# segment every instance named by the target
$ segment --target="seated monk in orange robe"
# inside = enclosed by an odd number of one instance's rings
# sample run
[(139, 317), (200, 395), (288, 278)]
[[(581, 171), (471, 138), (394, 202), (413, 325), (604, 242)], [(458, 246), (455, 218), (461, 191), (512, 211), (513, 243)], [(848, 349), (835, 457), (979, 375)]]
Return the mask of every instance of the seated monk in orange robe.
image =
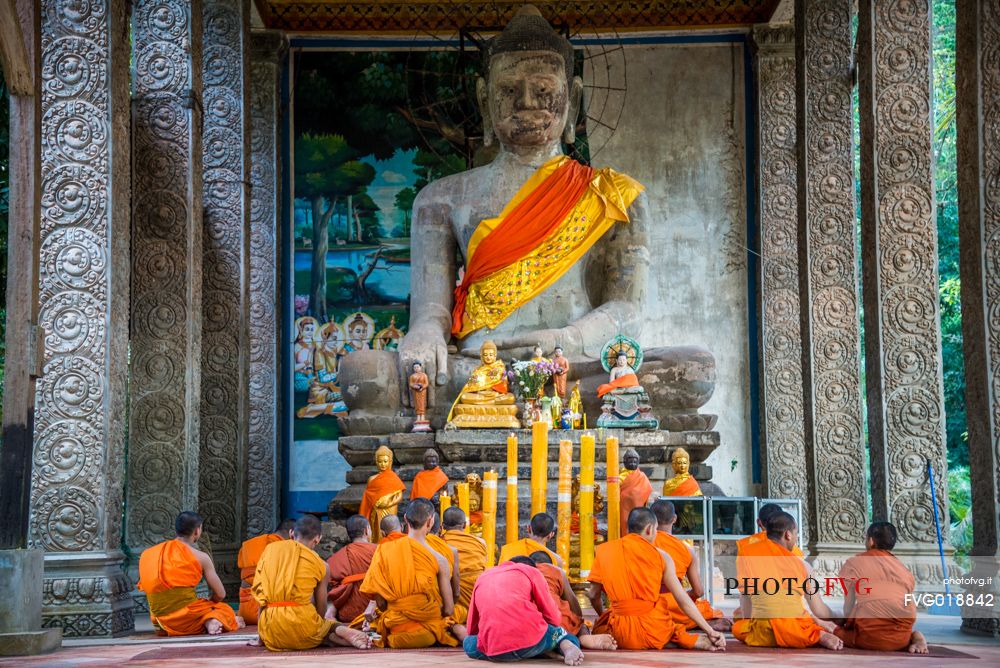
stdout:
[(844, 626), (836, 628), (834, 632), (846, 647), (882, 651), (898, 651), (905, 648), (911, 653), (928, 653), (927, 644), (923, 634), (912, 630), (916, 619), (916, 610), (914, 602), (905, 603), (908, 594), (912, 595), (915, 585), (914, 576), (891, 551), (897, 540), (897, 529), (889, 522), (875, 522), (866, 531), (866, 551), (847, 560), (838, 574), (844, 579), (847, 590), (844, 612), (846, 619)]
[[(806, 578), (810, 576), (810, 569), (804, 561), (792, 553), (791, 548), (797, 544), (798, 534), (794, 517), (780, 510), (768, 518), (766, 526), (768, 539), (751, 544), (737, 558), (737, 579), (742, 585), (741, 608), (746, 617), (733, 623), (732, 631), (735, 637), (748, 645), (770, 647), (805, 648), (818, 645), (836, 651), (843, 647), (843, 642), (832, 633), (836, 626), (826, 620), (833, 615), (817, 593), (809, 594), (803, 588)], [(777, 581), (777, 593), (764, 594), (767, 583)], [(813, 614), (806, 612), (803, 606), (803, 595)]]
[(423, 461), (424, 469), (415, 475), (410, 492), (410, 499), (419, 498), (426, 498), (435, 501), (438, 494), (448, 484), (448, 477), (438, 465), (439, 457), (436, 451), (429, 448), (424, 454)]
[(504, 545), (501, 550), (498, 563), (502, 563), (511, 559), (516, 556), (530, 557), (531, 552), (544, 551), (548, 553), (556, 565), (560, 568), (565, 568), (561, 558), (545, 546), (555, 536), (555, 520), (550, 514), (542, 512), (533, 516), (529, 524), (528, 537)]
[[(598, 546), (589, 578), (591, 585), (588, 595), (599, 617), (594, 626), (594, 634), (610, 633), (621, 649), (661, 649), (670, 641), (686, 649), (725, 650), (725, 637), (711, 627), (685, 592), (677, 578), (671, 558), (654, 545), (657, 523), (655, 515), (647, 507), (634, 508), (628, 518), (628, 535)], [(690, 619), (706, 632), (707, 636), (695, 635), (688, 632), (683, 625), (674, 622), (666, 595), (660, 592), (664, 585)], [(611, 608), (603, 610), (602, 592), (607, 593)]]
[(350, 624), (362, 615), (372, 598), (360, 592), (360, 585), (366, 574), (377, 546), (370, 542), (371, 530), (368, 520), (360, 515), (354, 515), (347, 520), (346, 529), (350, 543), (329, 557), (327, 561), (330, 572), (330, 584), (329, 599), (331, 606), (327, 611), (327, 617)]
[(646, 474), (639, 469), (640, 458), (636, 450), (628, 447), (623, 455), (623, 468), (620, 485), (620, 526), (623, 533), (627, 525), (628, 516), (633, 508), (646, 506), (653, 493), (653, 488)]
[(372, 644), (367, 634), (341, 623), (325, 618), (329, 572), (327, 565), (314, 551), (321, 538), (322, 528), (320, 521), (314, 515), (305, 515), (295, 522), (293, 540), (274, 542), (263, 551), (255, 575), (253, 595), (261, 609), (258, 625), (259, 640), (271, 651), (284, 651), (312, 649), (322, 644), (352, 646), (359, 649), (367, 649)]
[(553, 602), (557, 607), (561, 616), (561, 622), (559, 626), (577, 637), (583, 649), (608, 650), (617, 650), (617, 643), (610, 634), (593, 634), (588, 624), (584, 621), (582, 609), (565, 572), (553, 564), (548, 552), (538, 551), (531, 554), (530, 557), (544, 578)]
[[(440, 515), (435, 511), (433, 518), (432, 530), (427, 534), (426, 539), (427, 545), (444, 557), (448, 563), (451, 580), (451, 586), (454, 600), (460, 587), (460, 572), (461, 568), (458, 550), (447, 543), (441, 536), (441, 524)], [(460, 622), (453, 614), (450, 618), (456, 622)]]
[(460, 569), (454, 616), (456, 622), (466, 624), (472, 592), (476, 581), (486, 568), (487, 561), (486, 544), (482, 539), (463, 531), (468, 523), (463, 509), (453, 506), (444, 511), (442, 522), (444, 532), (443, 537), (447, 544), (458, 551), (460, 565)]
[[(658, 500), (653, 503), (650, 509), (656, 516), (658, 527), (654, 544), (669, 555), (673, 561), (676, 577), (682, 582), (686, 577), (691, 587), (686, 593), (695, 604), (699, 611), (712, 627), (721, 632), (729, 631), (732, 623), (725, 618), (722, 612), (713, 608), (709, 602), (702, 598), (704, 592), (700, 578), (700, 573), (693, 549), (685, 543), (671, 534), (676, 520), (676, 512), (672, 502), (665, 500)], [(697, 623), (685, 615), (671, 594), (666, 594), (674, 621), (689, 630), (696, 627)]]
[(375, 642), (379, 647), (402, 648), (417, 648), (428, 647), (436, 643), (447, 646), (456, 646), (466, 637), (465, 626), (449, 622), (454, 608), (448, 561), (427, 545), (426, 537), (433, 525), (434, 507), (427, 499), (415, 499), (407, 505), (405, 516), (408, 528), (407, 537), (379, 545), (361, 587), (361, 592), (374, 597), (378, 609), (370, 626), (382, 637)]
[(378, 545), (405, 537), (407, 535), (402, 533), (400, 521), (397, 515), (392, 514), (384, 517), (380, 523), (380, 532), (382, 537)]
[[(199, 634), (205, 632), (214, 635), (227, 631), (234, 631), (245, 626), (243, 621), (225, 602), (225, 590), (209, 556), (195, 547), (202, 534), (203, 519), (195, 512), (186, 511), (179, 514), (175, 521), (176, 539), (162, 542), (143, 551), (140, 557), (138, 589), (146, 593), (153, 627), (159, 635), (179, 636)], [(203, 576), (211, 592), (211, 600), (197, 598), (195, 591)]]
[[(757, 524), (758, 532), (745, 538), (740, 539), (736, 542), (737, 548), (737, 555), (742, 554), (752, 544), (767, 540), (766, 523), (769, 517), (779, 512), (783, 512), (779, 505), (772, 503), (768, 503), (761, 506), (758, 512)], [(797, 544), (791, 549), (792, 553), (801, 558), (805, 556)]]
[(291, 519), (284, 519), (273, 533), (261, 535), (243, 542), (238, 554), (237, 565), (241, 572), (240, 599), (238, 614), (246, 624), (256, 624), (258, 619), (259, 607), (251, 592), (257, 564), (261, 555), (266, 547), (273, 542), (290, 538), (291, 532), (296, 522)]

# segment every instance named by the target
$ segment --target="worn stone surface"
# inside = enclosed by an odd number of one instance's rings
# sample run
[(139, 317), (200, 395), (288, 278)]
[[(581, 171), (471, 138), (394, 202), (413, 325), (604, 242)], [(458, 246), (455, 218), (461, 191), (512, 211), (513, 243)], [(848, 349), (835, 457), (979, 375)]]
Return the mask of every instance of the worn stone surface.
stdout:
[(131, 340), (128, 505), (125, 539), (136, 555), (147, 547), (173, 535), (174, 518), (181, 511), (198, 507), (200, 444), (202, 310), (202, 93), (202, 1), (137, 0), (132, 6), (134, 120), (133, 125), (134, 164)]
[(860, 335), (852, 146), (852, 0), (799, 0), (795, 5), (796, 40), (797, 171), (801, 325), (803, 353), (804, 430), (810, 499), (808, 519), (812, 548), (837, 551), (835, 544), (855, 544), (866, 528), (865, 452), (862, 431), (862, 409), (860, 395)]
[(278, 213), (281, 201), (279, 135), (280, 111), (277, 92), (280, 60), (286, 45), (282, 36), (272, 32), (251, 35), (250, 92), (251, 137), (249, 258), (250, 311), (249, 418), (247, 489), (247, 535), (258, 535), (271, 530), (277, 520), (279, 476), (278, 420), (282, 406), (279, 398), (279, 346)]
[(30, 656), (52, 652), (60, 648), (61, 644), (62, 634), (60, 629), (40, 629), (40, 630), (11, 633), (0, 632), (0, 656)]
[(42, 614), (42, 596), (41, 591), (44, 567), (44, 554), (42, 550), (0, 550), (0, 589), (4, 594), (0, 601), (0, 633), (30, 632), (40, 629)]
[(861, 124), (862, 244), (863, 253), (868, 434), (874, 519), (892, 522), (898, 529), (900, 542), (921, 544), (930, 549), (936, 541), (934, 500), (928, 492), (928, 462), (937, 470), (935, 491), (943, 536), (947, 540), (948, 517), (944, 406), (938, 290), (938, 262), (933, 169), (930, 55), (931, 43), (931, 1), (914, 0), (904, 3), (863, 0), (859, 12), (859, 103)]
[[(133, 627), (131, 600), (118, 595), (132, 588), (121, 568), (121, 522), (129, 297), (129, 231), (130, 165), (128, 77), (129, 48), (126, 4), (120, 0), (98, 0), (80, 5), (54, 0), (41, 3), (42, 174), (39, 267), (40, 326), (44, 332), (43, 373), (37, 384), (29, 546), (46, 550), (42, 625), (62, 628), (65, 636), (111, 636), (130, 632)], [(72, 598), (65, 583), (78, 585)]]

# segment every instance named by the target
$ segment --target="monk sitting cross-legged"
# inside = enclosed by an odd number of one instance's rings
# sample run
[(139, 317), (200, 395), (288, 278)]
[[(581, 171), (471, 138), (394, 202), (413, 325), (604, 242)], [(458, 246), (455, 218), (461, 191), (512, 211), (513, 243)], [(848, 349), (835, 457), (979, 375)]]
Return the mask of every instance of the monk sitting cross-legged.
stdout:
[(326, 614), (327, 618), (350, 624), (360, 616), (372, 599), (368, 596), (360, 592), (360, 585), (366, 574), (377, 546), (370, 542), (371, 528), (367, 519), (360, 515), (354, 515), (346, 521), (346, 530), (350, 543), (327, 559), (330, 575), (329, 607)]
[(561, 558), (546, 547), (547, 543), (555, 536), (556, 524), (554, 518), (546, 512), (535, 514), (531, 519), (527, 537), (505, 545), (501, 550), (498, 564), (511, 560), (515, 556), (528, 556), (535, 551), (544, 551), (548, 553), (556, 565), (560, 568), (565, 568)]
[[(768, 519), (773, 515), (779, 512), (783, 512), (780, 506), (774, 503), (762, 504), (758, 512), (757, 524), (758, 532), (745, 538), (741, 539), (736, 542), (737, 550), (738, 555), (743, 554), (750, 545), (767, 540), (766, 524)], [(804, 556), (797, 543), (791, 548), (792, 553), (801, 558)]]
[(443, 537), (447, 544), (458, 551), (460, 566), (459, 587), (456, 592), (454, 619), (459, 623), (466, 623), (473, 588), (478, 578), (486, 568), (487, 556), (485, 542), (480, 538), (464, 531), (468, 521), (463, 509), (454, 506), (444, 510), (442, 522), (444, 532)]
[(327, 606), (329, 571), (327, 565), (314, 551), (321, 538), (321, 523), (314, 515), (305, 515), (296, 521), (292, 540), (273, 543), (266, 548), (261, 556), (255, 576), (253, 594), (261, 609), (258, 624), (259, 640), (271, 651), (307, 650), (325, 644), (351, 646), (361, 649), (370, 648), (370, 640), (366, 634), (341, 623), (324, 618)]
[(618, 648), (614, 638), (609, 634), (593, 634), (583, 618), (583, 613), (565, 572), (554, 565), (548, 553), (543, 551), (536, 551), (529, 556), (545, 579), (550, 593), (561, 614), (561, 627), (578, 638), (583, 649), (612, 650)]
[(402, 527), (398, 515), (391, 514), (384, 517), (379, 523), (380, 533), (382, 537), (378, 544), (388, 543), (406, 536), (402, 531)]
[[(811, 573), (809, 566), (791, 551), (798, 541), (797, 526), (793, 517), (781, 510), (769, 517), (766, 524), (767, 540), (750, 544), (737, 558), (737, 579), (741, 584), (741, 608), (746, 618), (735, 621), (732, 630), (735, 637), (750, 646), (804, 648), (819, 645), (828, 649), (840, 650), (844, 643), (832, 633), (835, 627), (832, 623), (824, 620), (832, 617), (832, 613), (816, 592), (810, 594), (804, 586)], [(803, 595), (812, 614), (804, 609)]]
[[(656, 517), (647, 507), (632, 509), (628, 519), (628, 535), (598, 546), (589, 578), (592, 584), (588, 594), (592, 604), (599, 617), (594, 627), (594, 633), (610, 633), (621, 649), (661, 649), (670, 641), (686, 649), (725, 650), (726, 642), (723, 635), (711, 627), (688, 596), (677, 578), (671, 557), (654, 545), (657, 523)], [(664, 586), (687, 616), (706, 632), (708, 637), (689, 633), (683, 625), (674, 622), (666, 594), (661, 592)], [(601, 593), (606, 593), (610, 601), (610, 608), (604, 611)]]
[(471, 600), (469, 615), (469, 634), (463, 642), (463, 648), (470, 658), (506, 662), (545, 656), (560, 657), (566, 665), (574, 666), (581, 665), (584, 658), (578, 639), (560, 626), (560, 613), (549, 593), (544, 579), (530, 558), (516, 555), (511, 559), (485, 572), (476, 583)]
[[(702, 598), (704, 592), (700, 578), (700, 571), (695, 553), (690, 546), (671, 534), (677, 518), (673, 503), (666, 500), (657, 500), (650, 508), (656, 517), (658, 527), (654, 544), (669, 555), (673, 562), (677, 578), (682, 582), (686, 577), (691, 587), (686, 593), (695, 604), (699, 611), (714, 629), (723, 632), (729, 631), (732, 624), (731, 620), (726, 619), (721, 611), (712, 608), (709, 602)], [(686, 616), (671, 594), (667, 594), (670, 610), (675, 622), (683, 625), (689, 630), (696, 627), (697, 623)]]
[(897, 540), (897, 529), (889, 522), (875, 522), (866, 530), (865, 551), (847, 560), (838, 574), (848, 584), (844, 613), (847, 619), (843, 627), (836, 628), (834, 632), (847, 647), (883, 651), (898, 651), (905, 648), (911, 653), (927, 654), (928, 650), (926, 640), (920, 632), (912, 631), (917, 614), (913, 600), (906, 604), (908, 594), (912, 595), (915, 584), (914, 576), (891, 551)]
[[(448, 562), (453, 599), (457, 601), (460, 589), (460, 572), (462, 567), (458, 550), (446, 542), (441, 536), (442, 526), (439, 514), (435, 512), (433, 516), (433, 524), (431, 530), (426, 537), (427, 545), (444, 557)], [(459, 620), (453, 611), (451, 619), (455, 622), (464, 624), (464, 619)]]
[(373, 596), (379, 610), (372, 623), (372, 628), (382, 637), (375, 642), (378, 646), (396, 648), (420, 648), (438, 644), (456, 646), (466, 635), (464, 626), (452, 623), (449, 619), (453, 612), (454, 604), (447, 560), (427, 545), (426, 536), (433, 526), (434, 508), (428, 499), (413, 499), (407, 506), (404, 517), (408, 527), (408, 537), (380, 544), (361, 587), (361, 592)]
[[(244, 626), (243, 620), (235, 614), (230, 606), (222, 602), (225, 598), (225, 590), (209, 556), (195, 547), (202, 534), (203, 519), (196, 513), (187, 510), (178, 515), (175, 522), (176, 539), (162, 542), (143, 551), (140, 557), (138, 588), (146, 593), (152, 624), (157, 633), (173, 636), (195, 635), (205, 632), (214, 635), (227, 631), (234, 631)], [(211, 600), (199, 599), (194, 592), (203, 576), (211, 592)]]
[(252, 595), (251, 590), (258, 561), (265, 548), (272, 543), (281, 540), (289, 539), (296, 520), (290, 519), (284, 519), (273, 533), (261, 535), (243, 542), (238, 554), (237, 564), (241, 572), (240, 601), (238, 614), (248, 624), (256, 624), (258, 619), (259, 607)]

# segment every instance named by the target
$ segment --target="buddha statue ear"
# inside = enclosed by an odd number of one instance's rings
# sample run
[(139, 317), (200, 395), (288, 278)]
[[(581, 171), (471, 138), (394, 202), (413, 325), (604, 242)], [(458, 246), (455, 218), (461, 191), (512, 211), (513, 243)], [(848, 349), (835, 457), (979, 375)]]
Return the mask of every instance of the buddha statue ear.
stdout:
[(482, 77), (478, 77), (476, 83), (476, 95), (482, 117), (483, 129), (483, 143), (487, 148), (493, 144), (494, 135), (492, 125), (492, 120), (489, 107), (487, 81)]
[(564, 128), (562, 138), (564, 143), (568, 145), (574, 144), (576, 140), (576, 125), (583, 99), (583, 83), (582, 78), (578, 76), (574, 76), (570, 83), (568, 94), (569, 94), (569, 101), (566, 124)]

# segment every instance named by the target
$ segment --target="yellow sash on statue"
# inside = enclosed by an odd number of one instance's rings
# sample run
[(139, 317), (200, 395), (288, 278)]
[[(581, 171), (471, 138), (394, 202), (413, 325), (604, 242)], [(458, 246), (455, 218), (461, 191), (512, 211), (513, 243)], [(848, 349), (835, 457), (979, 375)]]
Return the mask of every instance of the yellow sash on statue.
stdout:
[[(460, 339), (482, 327), (494, 328), (518, 308), (542, 292), (556, 281), (591, 248), (615, 222), (629, 222), (627, 209), (644, 188), (631, 177), (606, 168), (592, 171), (589, 183), (570, 210), (553, 230), (528, 252), (500, 269), (466, 285), (467, 295), (460, 316), (462, 321), (453, 323), (453, 331)], [(545, 163), (523, 184), (498, 217), (482, 220), (468, 243), (466, 257), (470, 266), (480, 243), (502, 224), (510, 213), (572, 158), (559, 155)], [(546, 226), (546, 221), (538, 220), (538, 226)]]

